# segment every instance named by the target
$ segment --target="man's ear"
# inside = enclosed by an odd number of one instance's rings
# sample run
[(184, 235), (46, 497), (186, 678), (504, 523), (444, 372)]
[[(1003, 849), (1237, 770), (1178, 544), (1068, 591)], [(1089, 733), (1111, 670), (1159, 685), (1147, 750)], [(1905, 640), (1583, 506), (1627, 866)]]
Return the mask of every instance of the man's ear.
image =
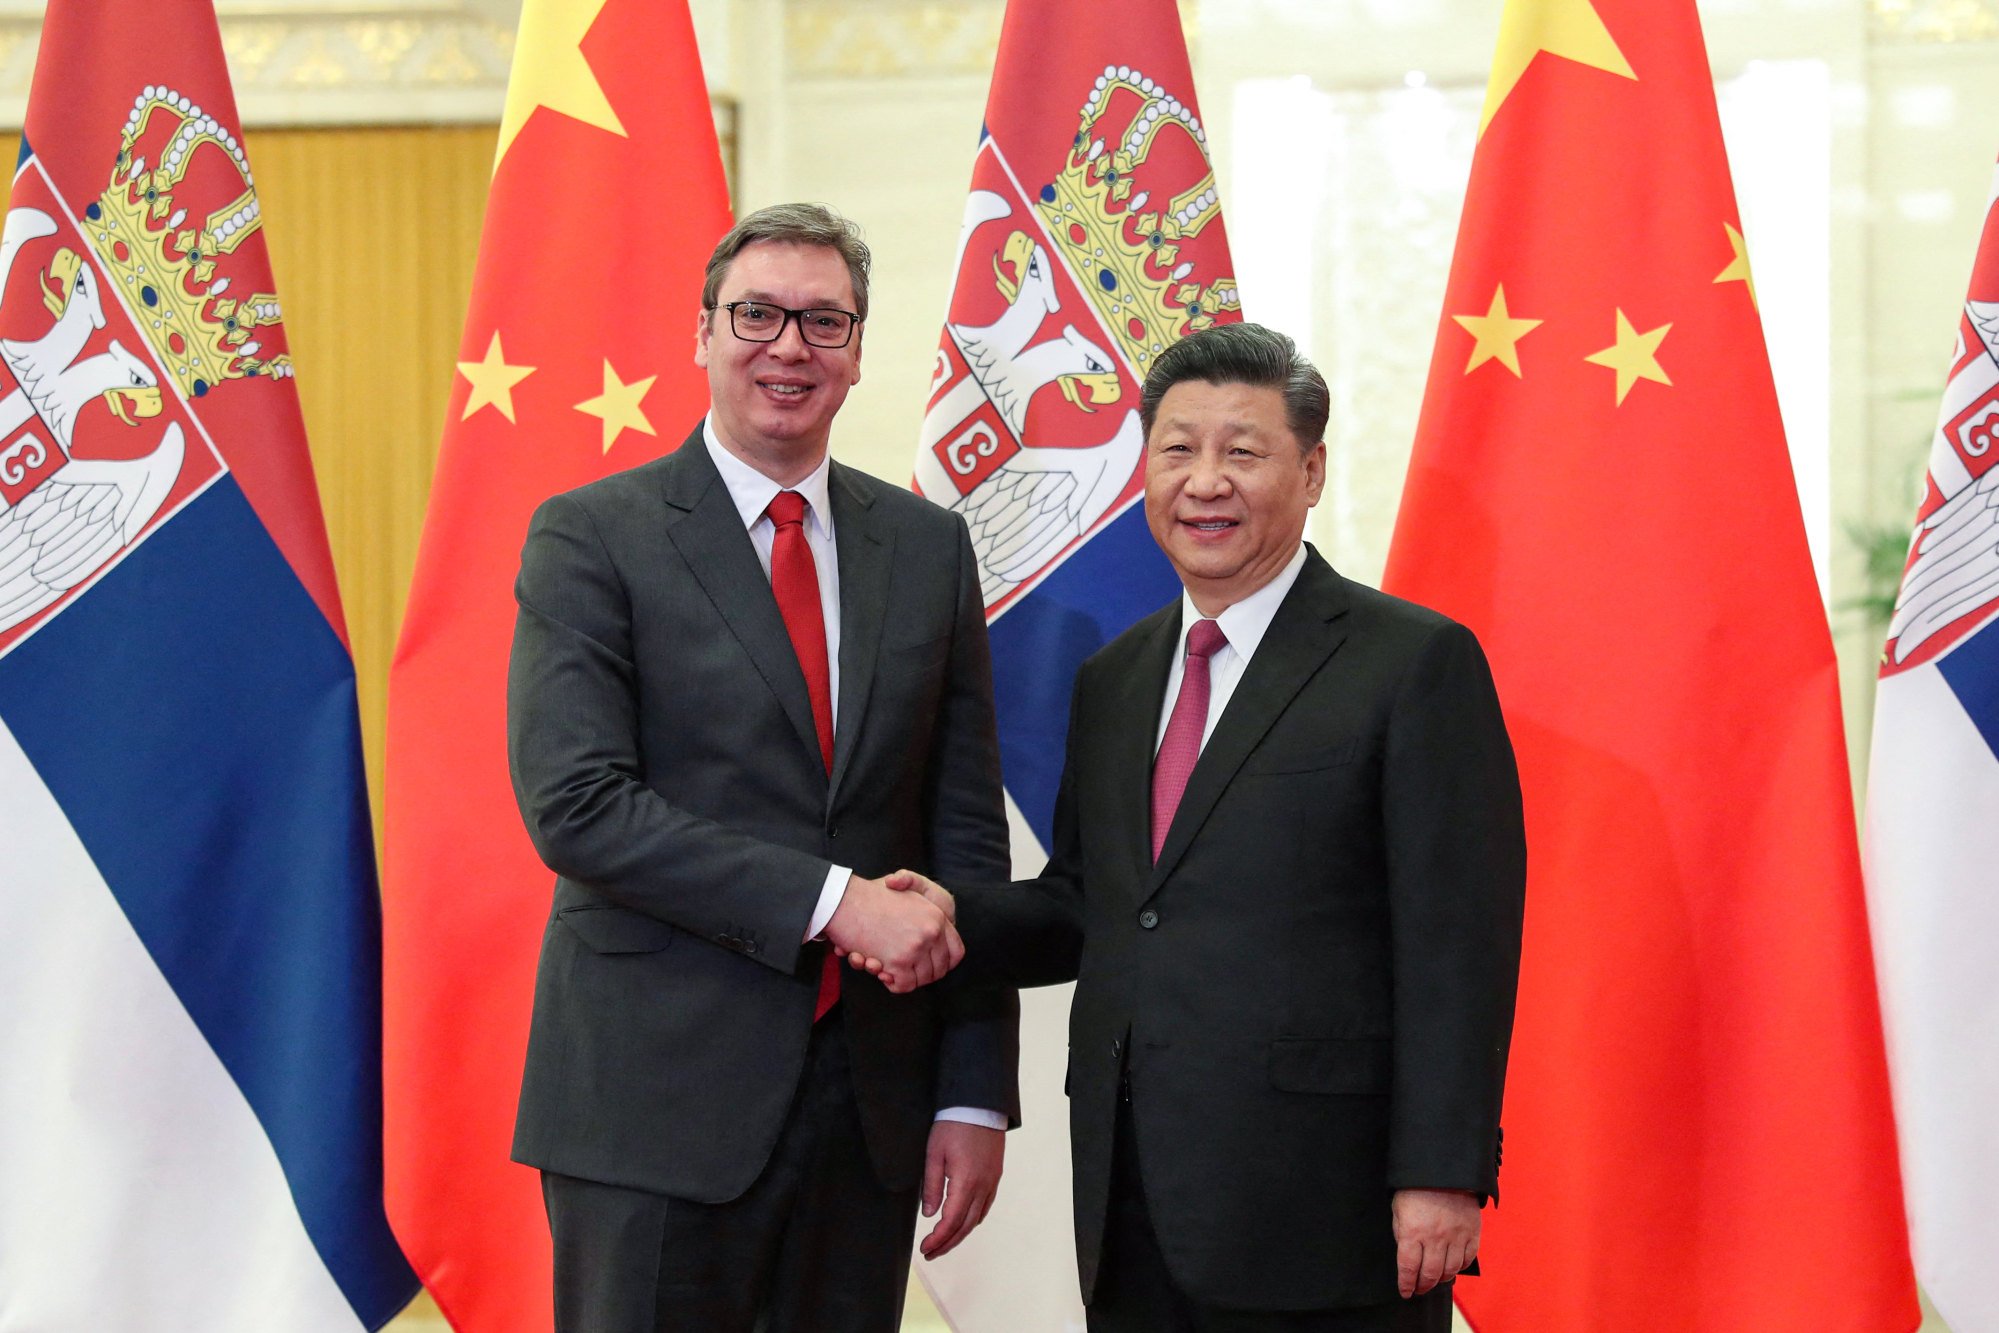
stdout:
[(1316, 505), (1321, 496), (1325, 479), (1327, 452), (1327, 447), (1323, 440), (1306, 453), (1306, 459), (1308, 507)]
[(709, 341), (712, 335), (713, 311), (703, 310), (697, 313), (697, 322), (694, 361), (697, 367), (706, 369), (708, 365)]

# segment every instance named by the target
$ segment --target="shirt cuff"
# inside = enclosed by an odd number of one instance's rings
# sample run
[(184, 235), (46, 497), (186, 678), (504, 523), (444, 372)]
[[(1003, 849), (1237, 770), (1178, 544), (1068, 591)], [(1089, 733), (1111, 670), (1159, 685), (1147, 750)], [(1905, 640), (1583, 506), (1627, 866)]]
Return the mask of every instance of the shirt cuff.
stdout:
[(934, 1117), (934, 1122), (951, 1121), (970, 1124), (1004, 1132), (1008, 1127), (1008, 1118), (1004, 1113), (981, 1108), (959, 1107), (949, 1107), (938, 1111)]
[(810, 919), (805, 939), (809, 941), (819, 938), (843, 900), (848, 882), (853, 873), (851, 869), (840, 865), (832, 865), (829, 870), (816, 907)]

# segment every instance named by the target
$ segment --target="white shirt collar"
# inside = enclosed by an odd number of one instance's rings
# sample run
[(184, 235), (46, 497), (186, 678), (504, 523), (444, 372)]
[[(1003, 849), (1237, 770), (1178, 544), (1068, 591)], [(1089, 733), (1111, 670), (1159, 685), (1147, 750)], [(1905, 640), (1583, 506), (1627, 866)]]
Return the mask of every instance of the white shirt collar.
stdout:
[(731, 452), (721, 443), (710, 416), (703, 421), (704, 440), (724, 484), (747, 530), (762, 518), (771, 500), (782, 490), (790, 489), (804, 497), (808, 508), (808, 525), (817, 527), (823, 537), (832, 534), (832, 517), (829, 498), (830, 452), (811, 473), (791, 487), (783, 487)]
[[(1306, 549), (1302, 541), (1293, 557), (1279, 573), (1250, 595), (1233, 604), (1215, 618), (1231, 649), (1245, 661), (1253, 656), (1280, 606), (1295, 583), (1305, 562)], [(1205, 618), (1183, 587), (1182, 616), (1176, 659), (1184, 654), (1187, 635), (1196, 621)]]

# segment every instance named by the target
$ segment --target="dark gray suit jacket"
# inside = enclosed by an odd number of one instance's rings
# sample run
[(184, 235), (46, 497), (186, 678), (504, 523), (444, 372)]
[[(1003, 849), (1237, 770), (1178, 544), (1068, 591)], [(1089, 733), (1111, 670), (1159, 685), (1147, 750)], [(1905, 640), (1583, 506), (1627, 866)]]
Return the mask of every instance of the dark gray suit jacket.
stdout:
[(1405, 1186), (1497, 1192), (1501, 1092), (1512, 1020), (1524, 891), (1525, 855), (1517, 771), (1489, 673), (1473, 634), (1442, 616), (1343, 579), (1312, 551), (1201, 753), (1156, 865), (1150, 861), (1149, 794), (1153, 748), (1181, 613), (1177, 602), (1139, 623), (1084, 664), (1075, 685), (1050, 866), (1036, 882), (960, 892), (958, 914), (971, 966), (1029, 986), (1076, 978), (1068, 1062), (1077, 1241), (1085, 1299), (1094, 1289), (1109, 1192), (1120, 1073), (1126, 1071), (1147, 1203), (1168, 1268), (1186, 1293), (1205, 1304), (1247, 1309), (1325, 1309), (1392, 1301), (1397, 1293), (1389, 1198)]
[[(802, 944), (831, 864), (875, 876), (905, 865), (944, 877), (1005, 877), (1008, 860), (985, 622), (976, 564), (963, 521), (917, 496), (835, 463), (829, 479), (841, 595), (838, 722), (831, 781), (820, 753), (803, 676), (754, 547), (697, 429), (676, 453), (549, 500), (535, 514), (523, 552), (509, 684), (509, 756), (517, 798), (538, 853), (558, 877), (543, 940), (513, 1157), (546, 1170), (711, 1203), (741, 1195), (768, 1160), (803, 1068), (823, 947)], [(871, 1157), (889, 1189), (918, 1184), (933, 1111), (954, 1104), (1016, 1113), (1017, 996), (953, 983), (901, 997), (850, 971), (842, 994), (859, 1106)]]

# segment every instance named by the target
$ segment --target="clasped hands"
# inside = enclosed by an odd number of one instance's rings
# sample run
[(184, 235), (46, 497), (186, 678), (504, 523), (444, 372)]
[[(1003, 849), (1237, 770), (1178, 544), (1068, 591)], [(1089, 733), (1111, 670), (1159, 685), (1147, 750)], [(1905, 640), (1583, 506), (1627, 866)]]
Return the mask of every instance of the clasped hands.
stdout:
[(879, 880), (851, 876), (844, 897), (823, 931), (827, 940), (845, 956), (851, 966), (877, 976), (890, 991), (902, 995), (941, 979), (964, 958), (964, 946), (955, 926), (955, 902), (945, 889), (915, 871), (899, 870)]
[[(851, 877), (846, 895), (823, 933), (853, 967), (875, 974), (893, 993), (904, 994), (942, 978), (964, 958), (964, 945), (955, 927), (955, 900), (949, 892), (923, 875), (904, 869), (878, 880)], [(1423, 1294), (1458, 1275), (1477, 1256), (1480, 1233), (1480, 1200), (1458, 1190), (1405, 1189), (1395, 1192), (1392, 1209), (1400, 1293), (1406, 1298)], [(963, 1238), (957, 1227), (946, 1241), (940, 1241), (943, 1225), (924, 1243), (927, 1258), (943, 1253)], [(934, 1211), (932, 1180), (926, 1176), (925, 1215)], [(938, 1130), (959, 1131), (968, 1127), (939, 1122)], [(972, 1138), (982, 1140), (990, 1132), (973, 1130)], [(938, 1140), (933, 1134), (932, 1157), (936, 1159)]]

